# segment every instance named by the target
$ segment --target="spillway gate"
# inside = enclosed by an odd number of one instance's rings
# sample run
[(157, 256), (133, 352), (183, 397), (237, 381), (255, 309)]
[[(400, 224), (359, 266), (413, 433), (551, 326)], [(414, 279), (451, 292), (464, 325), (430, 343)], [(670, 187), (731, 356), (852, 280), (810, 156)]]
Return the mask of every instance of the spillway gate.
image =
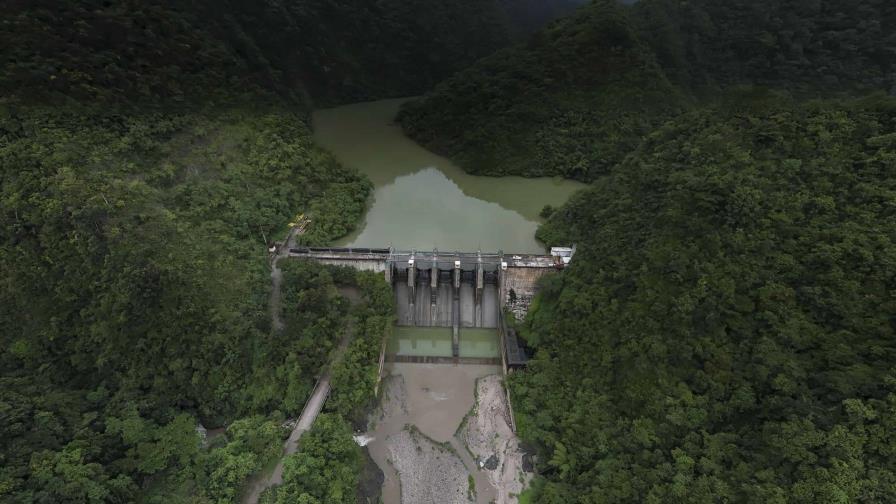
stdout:
[(535, 293), (536, 285), (540, 277), (566, 267), (575, 252), (575, 248), (552, 249), (551, 255), (488, 253), (478, 252), (401, 251), (390, 248), (348, 248), (301, 247), (290, 249), (289, 257), (314, 260), (321, 263), (383, 273), (386, 280), (392, 286), (396, 301), (398, 326), (452, 328), (452, 353), (455, 359), (459, 357), (461, 333), (467, 328), (484, 328), (500, 330), (502, 355), (506, 353), (504, 337), (502, 310), (507, 309), (519, 317), (523, 315)]

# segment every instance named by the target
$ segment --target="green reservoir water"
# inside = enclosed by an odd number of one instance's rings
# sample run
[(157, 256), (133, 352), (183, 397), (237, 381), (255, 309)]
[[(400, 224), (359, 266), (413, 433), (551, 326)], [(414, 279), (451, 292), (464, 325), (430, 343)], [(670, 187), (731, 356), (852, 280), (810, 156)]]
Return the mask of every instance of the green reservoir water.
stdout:
[(560, 205), (584, 185), (579, 183), (553, 178), (528, 179), (520, 177), (484, 177), (469, 175), (446, 159), (424, 149), (405, 136), (393, 120), (403, 100), (387, 100), (346, 106), (314, 112), (315, 141), (333, 153), (343, 164), (356, 168), (370, 178), (376, 187), (372, 202), (364, 221), (354, 233), (337, 243), (342, 246), (373, 247), (392, 246), (399, 249), (482, 251), (503, 251), (509, 253), (537, 253), (545, 250), (533, 237), (539, 222), (538, 212), (547, 204)]
[[(452, 357), (452, 329), (448, 328), (426, 327), (396, 327), (387, 347), (387, 353), (396, 355), (435, 357)], [(462, 328), (460, 332), (460, 344), (459, 353), (460, 357), (470, 357), (485, 358), (500, 357), (499, 349), (495, 329)]]

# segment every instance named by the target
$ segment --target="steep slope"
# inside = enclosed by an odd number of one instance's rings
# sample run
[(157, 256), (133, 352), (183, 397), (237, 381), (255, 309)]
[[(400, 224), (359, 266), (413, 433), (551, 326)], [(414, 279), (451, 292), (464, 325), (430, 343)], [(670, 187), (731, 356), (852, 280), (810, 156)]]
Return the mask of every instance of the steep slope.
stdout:
[(590, 180), (604, 173), (637, 145), (642, 136), (670, 114), (681, 109), (680, 98), (635, 32), (624, 8), (612, 0), (601, 0), (582, 8), (569, 18), (557, 22), (538, 34), (526, 44), (502, 51), (453, 76), (419, 101), (410, 103), (401, 112), (399, 120), (408, 134), (432, 150), (452, 156), (465, 170), (479, 174), (559, 175), (580, 180)]
[[(118, 114), (68, 108), (45, 109), (8, 107), (0, 123), (0, 269), (4, 270), (0, 298), (0, 334), (3, 413), (0, 500), (14, 502), (79, 502), (83, 493), (107, 496), (100, 501), (133, 502), (145, 480), (198, 463), (196, 421), (215, 427), (249, 414), (280, 415), (296, 411), (338, 337), (344, 314), (334, 287), (322, 277), (291, 284), (301, 291), (303, 316), (280, 331), (271, 331), (266, 310), (268, 275), (265, 244), (299, 211), (314, 217), (311, 241), (325, 241), (349, 231), (364, 210), (369, 183), (315, 147), (301, 114), (257, 106), (208, 112)], [(207, 494), (223, 496), (246, 477), (221, 475), (221, 487)], [(256, 471), (264, 461), (256, 460), (239, 470)], [(127, 422), (120, 432), (107, 427), (116, 421)], [(232, 455), (244, 458), (245, 445)], [(298, 305), (298, 294), (286, 307)]]
[(662, 65), (677, 82), (700, 93), (710, 92), (735, 84), (748, 84), (787, 89), (799, 94), (838, 93), (875, 90), (896, 90), (896, 4), (878, 0), (849, 1), (845, 0), (795, 1), (791, 2), (698, 0), (685, 3), (672, 0), (641, 0), (631, 11), (644, 40), (648, 42)]
[(420, 94), (456, 71), (510, 42), (509, 26), (505, 23), (497, 0), (429, 0), (410, 2), (399, 0), (370, 1), (366, 0), (341, 0), (333, 2), (267, 2), (261, 10), (255, 1), (231, 0), (234, 5), (232, 19), (251, 37), (275, 70), (283, 75), (289, 85), (300, 83), (306, 86), (318, 103), (336, 103)]
[(605, 173), (635, 147), (645, 134), (694, 100), (722, 94), (731, 86), (750, 85), (780, 88), (801, 96), (824, 96), (841, 93), (896, 89), (896, 9), (891, 2), (864, 0), (858, 3), (838, 0), (806, 2), (757, 2), (642, 0), (629, 7), (610, 0), (596, 0), (536, 35), (530, 42), (485, 59), (443, 83), (419, 101), (407, 105), (400, 119), (408, 134), (430, 148), (454, 158), (469, 172), (485, 174), (558, 175), (587, 181)]
[(7, 11), (8, 21), (0, 27), (0, 39), (11, 51), (2, 63), (0, 86), (8, 92), (53, 90), (71, 96), (91, 98), (116, 92), (139, 98), (180, 98), (225, 90), (247, 93), (259, 87), (302, 98), (305, 91), (322, 103), (419, 93), (460, 68), (508, 43), (510, 34), (497, 1), (454, 0), (450, 2), (430, 0), (423, 2), (341, 0), (330, 2), (251, 2), (243, 0), (197, 1), (174, 7), (166, 2), (105, 2), (98, 0), (59, 3), (43, 0), (35, 2), (14, 2)]
[(896, 247), (896, 99), (876, 98), (852, 103), (766, 104), (762, 109), (718, 107), (686, 114), (653, 133), (620, 167), (558, 211), (540, 234), (548, 243), (579, 243), (574, 267), (547, 287), (523, 334), (539, 351), (528, 372), (514, 375), (513, 386), (519, 431), (543, 449), (544, 460), (537, 502), (888, 502), (896, 499), (893, 425), (896, 420), (894, 310)]

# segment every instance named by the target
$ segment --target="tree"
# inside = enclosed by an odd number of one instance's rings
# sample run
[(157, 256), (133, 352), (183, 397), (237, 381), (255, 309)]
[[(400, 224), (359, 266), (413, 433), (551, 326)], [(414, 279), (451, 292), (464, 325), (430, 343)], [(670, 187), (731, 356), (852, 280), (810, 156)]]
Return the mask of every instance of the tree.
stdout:
[(305, 434), (301, 440), (299, 452), (288, 457), (284, 464), (283, 484), (277, 490), (275, 503), (282, 504), (297, 502), (323, 502), (336, 504), (343, 503), (347, 504), (356, 502), (356, 491), (361, 463), (360, 449), (351, 437), (351, 430), (347, 423), (335, 416), (328, 414), (324, 414), (318, 417), (312, 430)]
[(33, 501), (40, 503), (84, 503), (97, 504), (111, 502), (126, 502), (125, 494), (133, 489), (133, 483), (126, 477), (122, 475), (112, 478), (104, 471), (102, 465), (85, 461), (85, 450), (82, 443), (70, 443), (61, 452), (43, 451), (32, 455), (31, 468), (37, 490), (32, 495)]

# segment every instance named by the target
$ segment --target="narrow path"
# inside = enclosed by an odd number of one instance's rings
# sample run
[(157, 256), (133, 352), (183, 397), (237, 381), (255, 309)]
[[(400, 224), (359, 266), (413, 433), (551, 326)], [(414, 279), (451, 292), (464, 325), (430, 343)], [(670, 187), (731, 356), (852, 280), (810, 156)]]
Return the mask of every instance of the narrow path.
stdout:
[(277, 265), (280, 258), (279, 256), (274, 258), (272, 265), (271, 279), (272, 283), (272, 290), (269, 303), (271, 311), (272, 328), (276, 332), (284, 330), (284, 324), (280, 313), (281, 297), (282, 272)]
[(278, 264), (281, 259), (288, 257), (290, 248), (294, 246), (295, 237), (304, 233), (304, 226), (298, 227), (291, 228), (283, 244), (278, 248), (276, 253), (271, 260), (271, 281), (272, 285), (269, 303), (271, 314), (272, 327), (274, 331), (281, 331), (285, 328), (281, 315), (281, 294), (282, 272), (279, 268)]

